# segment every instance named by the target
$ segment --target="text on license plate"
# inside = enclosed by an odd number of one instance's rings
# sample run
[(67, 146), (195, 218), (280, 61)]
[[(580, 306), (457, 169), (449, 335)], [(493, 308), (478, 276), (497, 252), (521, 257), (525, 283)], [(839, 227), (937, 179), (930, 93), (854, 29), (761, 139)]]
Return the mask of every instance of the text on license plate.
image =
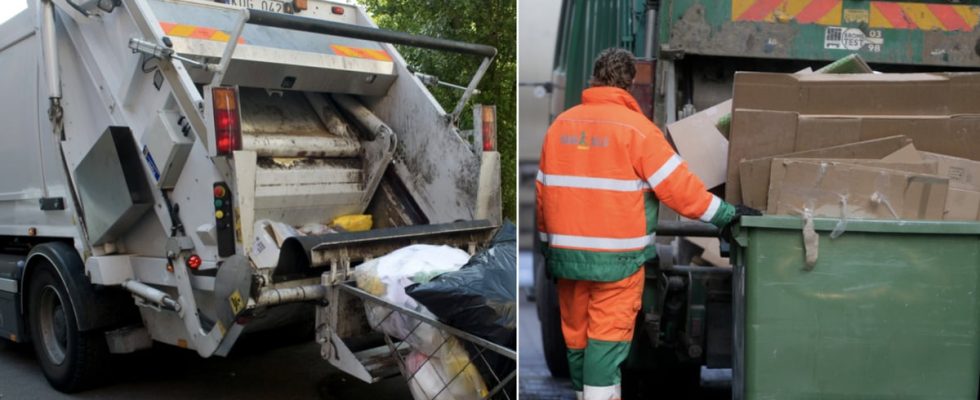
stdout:
[(274, 0), (231, 0), (229, 4), (233, 5), (272, 12), (285, 13), (286, 11), (284, 7), (285, 3), (286, 2)]

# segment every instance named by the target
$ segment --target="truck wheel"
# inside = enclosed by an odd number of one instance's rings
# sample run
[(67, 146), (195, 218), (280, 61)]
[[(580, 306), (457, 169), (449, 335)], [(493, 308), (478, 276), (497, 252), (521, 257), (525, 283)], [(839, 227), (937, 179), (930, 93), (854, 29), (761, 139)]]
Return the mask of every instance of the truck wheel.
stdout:
[(561, 330), (561, 323), (556, 284), (547, 277), (544, 271), (544, 262), (535, 262), (535, 293), (538, 315), (541, 327), (543, 353), (550, 372), (555, 378), (569, 378), (569, 370), (567, 358), (567, 350)]
[(64, 285), (50, 264), (41, 264), (33, 274), (28, 288), (28, 316), (31, 338), (41, 367), (46, 378), (55, 389), (64, 392), (73, 392), (92, 387), (100, 381), (104, 364), (108, 357), (108, 350), (103, 332), (99, 331), (80, 332), (77, 327), (76, 316), (72, 307), (72, 302)]

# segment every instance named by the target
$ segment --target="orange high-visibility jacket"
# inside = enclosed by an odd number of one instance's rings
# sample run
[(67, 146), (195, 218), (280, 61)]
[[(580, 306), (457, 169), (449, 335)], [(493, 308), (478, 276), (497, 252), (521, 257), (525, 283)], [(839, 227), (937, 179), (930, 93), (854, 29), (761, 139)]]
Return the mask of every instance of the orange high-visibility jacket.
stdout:
[(584, 90), (581, 104), (559, 115), (545, 135), (536, 184), (538, 229), (547, 263), (553, 275), (560, 278), (600, 281), (616, 281), (631, 275), (645, 261), (655, 255), (653, 244), (659, 200), (685, 217), (713, 223), (721, 228), (734, 217), (734, 207), (708, 192), (700, 179), (688, 170), (687, 165), (674, 151), (658, 128), (642, 114), (637, 103), (627, 91), (613, 87), (596, 87)]

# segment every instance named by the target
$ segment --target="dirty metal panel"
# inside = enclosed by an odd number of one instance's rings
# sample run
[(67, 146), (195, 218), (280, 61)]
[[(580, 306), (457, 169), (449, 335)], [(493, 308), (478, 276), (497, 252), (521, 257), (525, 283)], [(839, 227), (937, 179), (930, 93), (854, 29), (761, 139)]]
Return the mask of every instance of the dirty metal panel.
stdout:
[(295, 91), (272, 91), (250, 88), (242, 88), (239, 93), (242, 106), (243, 149), (256, 151), (259, 157), (358, 157), (361, 151), (361, 146), (353, 129), (328, 102), (323, 105), (321, 112), (323, 116), (322, 120), (303, 94)]
[(980, 7), (941, 1), (907, 1), (903, 2), (855, 0), (733, 0), (722, 6), (711, 5), (699, 0), (675, 0), (662, 3), (660, 18), (660, 42), (663, 50), (682, 53), (709, 55), (809, 60), (833, 60), (856, 52), (869, 62), (880, 63), (967, 67), (980, 67)]
[[(337, 92), (368, 95), (383, 95), (395, 79), (395, 74), (392, 57), (378, 42), (247, 24), (238, 40), (239, 45), (225, 76), (225, 83), (245, 86), (325, 92)], [(179, 0), (151, 0), (149, 3), (165, 35), (171, 38), (178, 53), (215, 62), (221, 56), (240, 15), (234, 10), (207, 6)], [(209, 81), (210, 77), (202, 71), (193, 71), (194, 79), (199, 83)], [(331, 79), (323, 79), (325, 73), (332, 73)]]

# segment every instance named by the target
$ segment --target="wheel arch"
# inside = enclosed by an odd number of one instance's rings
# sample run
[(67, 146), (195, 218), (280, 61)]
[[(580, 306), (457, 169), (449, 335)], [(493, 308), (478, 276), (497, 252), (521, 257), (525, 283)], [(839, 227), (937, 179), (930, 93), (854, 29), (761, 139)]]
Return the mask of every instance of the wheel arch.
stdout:
[[(22, 315), (26, 316), (30, 301), (27, 289), (34, 275), (45, 264), (50, 265), (67, 291), (72, 311), (75, 315), (77, 326), (80, 331), (86, 331), (118, 325), (128, 320), (130, 314), (121, 310), (127, 300), (124, 291), (98, 287), (90, 282), (85, 274), (84, 263), (77, 251), (70, 242), (56, 240), (39, 244), (33, 247), (27, 256), (20, 284), (20, 303)], [(133, 304), (130, 300), (129, 305), (134, 308)]]

